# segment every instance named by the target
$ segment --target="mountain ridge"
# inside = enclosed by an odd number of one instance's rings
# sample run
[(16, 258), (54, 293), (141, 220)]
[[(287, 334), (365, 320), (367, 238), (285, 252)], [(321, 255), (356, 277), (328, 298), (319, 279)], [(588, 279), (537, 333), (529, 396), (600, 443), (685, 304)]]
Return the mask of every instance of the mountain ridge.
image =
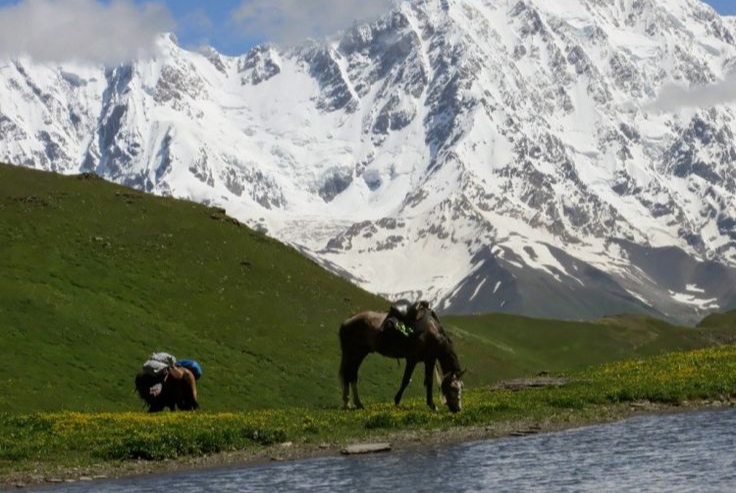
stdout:
[(182, 51), (171, 36), (161, 37), (157, 58), (111, 69), (46, 66), (15, 60), (0, 73), (0, 96), (27, 103), (0, 107), (0, 159), (63, 172), (93, 171), (108, 179), (154, 193), (184, 197), (226, 208), (231, 215), (290, 244), (370, 291), (391, 297), (428, 297), (444, 311), (458, 313), (498, 311), (567, 318), (593, 318), (622, 311), (641, 312), (691, 323), (710, 311), (736, 307), (736, 190), (733, 104), (698, 110), (656, 111), (656, 96), (669, 83), (698, 88), (723, 80), (736, 68), (736, 28), (700, 1), (498, 0), (421, 0), (404, 3), (374, 23), (358, 25), (324, 43), (311, 42), (288, 48), (262, 45), (239, 57)]

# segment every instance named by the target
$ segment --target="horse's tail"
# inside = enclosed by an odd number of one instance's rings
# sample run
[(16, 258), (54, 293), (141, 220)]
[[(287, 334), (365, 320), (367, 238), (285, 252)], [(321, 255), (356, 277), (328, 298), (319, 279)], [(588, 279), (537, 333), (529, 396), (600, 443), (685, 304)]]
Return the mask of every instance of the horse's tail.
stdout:
[(370, 338), (369, 327), (370, 322), (365, 319), (365, 314), (360, 314), (347, 320), (341, 324), (339, 331), (339, 335), (341, 350), (341, 361), (339, 371), (339, 378), (343, 385), (351, 384), (357, 382), (359, 367), (366, 356), (371, 352), (370, 342), (365, 339)]
[(339, 378), (342, 385), (346, 385), (357, 381), (358, 369), (366, 354), (357, 349), (355, 339), (357, 326), (354, 320), (350, 319), (343, 323), (339, 330), (339, 335), (341, 350), (341, 361), (339, 369)]
[(340, 327), (338, 333), (340, 342), (341, 354), (341, 359), (338, 376), (341, 385), (344, 385), (350, 382), (346, 378), (348, 370), (347, 354), (346, 347), (346, 334), (347, 326), (345, 322), (343, 322)]

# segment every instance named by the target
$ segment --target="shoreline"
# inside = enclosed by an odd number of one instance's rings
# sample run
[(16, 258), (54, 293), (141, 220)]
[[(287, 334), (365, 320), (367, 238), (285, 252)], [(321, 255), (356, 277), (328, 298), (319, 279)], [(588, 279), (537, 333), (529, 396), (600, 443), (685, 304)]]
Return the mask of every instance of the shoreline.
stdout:
[(34, 470), (8, 474), (0, 478), (0, 489), (9, 491), (22, 488), (37, 487), (41, 485), (68, 484), (79, 482), (108, 480), (211, 470), (254, 467), (272, 462), (293, 461), (322, 457), (341, 456), (341, 450), (347, 445), (372, 441), (390, 442), (392, 451), (416, 450), (510, 437), (550, 433), (619, 421), (643, 415), (669, 414), (723, 409), (736, 407), (736, 399), (718, 400), (689, 401), (676, 405), (646, 401), (596, 406), (592, 410), (596, 416), (554, 416), (544, 420), (523, 419), (493, 422), (481, 426), (477, 425), (430, 429), (396, 430), (385, 433), (375, 433), (363, 439), (328, 443), (296, 443), (288, 442), (252, 449), (217, 453), (211, 455), (154, 461), (105, 462), (82, 467), (49, 467), (39, 463)]

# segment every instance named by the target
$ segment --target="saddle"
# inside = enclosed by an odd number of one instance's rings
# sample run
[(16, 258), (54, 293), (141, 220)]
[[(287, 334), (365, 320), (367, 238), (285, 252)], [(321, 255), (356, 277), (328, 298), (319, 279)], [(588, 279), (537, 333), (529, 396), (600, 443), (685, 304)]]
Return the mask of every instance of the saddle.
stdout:
[(412, 309), (413, 305), (410, 301), (403, 299), (395, 302), (389, 308), (389, 317), (394, 317), (401, 320), (405, 320), (408, 319), (411, 308)]
[(399, 300), (390, 306), (387, 317), (382, 326), (382, 330), (391, 331), (398, 333), (407, 338), (412, 337), (417, 337), (425, 331), (428, 317), (433, 315), (434, 312), (429, 308), (429, 303), (426, 301), (411, 302), (407, 300)]

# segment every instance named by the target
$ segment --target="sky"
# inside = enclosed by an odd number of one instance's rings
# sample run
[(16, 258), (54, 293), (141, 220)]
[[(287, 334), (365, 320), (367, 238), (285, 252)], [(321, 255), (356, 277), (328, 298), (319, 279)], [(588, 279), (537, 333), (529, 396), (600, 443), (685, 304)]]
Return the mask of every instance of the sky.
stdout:
[[(30, 52), (35, 60), (56, 61), (64, 52), (77, 53), (80, 58), (110, 63), (145, 52), (156, 32), (173, 32), (177, 35), (180, 45), (189, 49), (210, 45), (222, 53), (236, 55), (244, 53), (254, 45), (262, 42), (291, 43), (311, 37), (320, 38), (348, 27), (355, 21), (375, 18), (388, 11), (396, 0), (214, 0), (206, 1), (184, 0), (0, 0), (0, 55), (16, 55), (20, 52)], [(101, 53), (106, 48), (112, 48), (113, 53)], [(97, 43), (101, 39), (105, 39), (106, 43)]]
[(716, 10), (722, 14), (727, 15), (736, 15), (736, 0), (709, 0), (705, 2), (708, 3)]
[[(396, 0), (137, 0), (0, 0), (0, 56), (29, 52), (36, 60), (55, 61), (69, 53), (75, 53), (78, 57), (102, 63), (114, 63), (143, 54), (150, 49), (157, 32), (175, 31), (181, 45), (190, 49), (209, 44), (222, 53), (233, 55), (242, 54), (255, 44), (263, 42), (290, 43), (311, 37), (320, 38), (350, 26), (354, 21), (374, 18), (387, 11)], [(722, 14), (736, 15), (736, 0), (706, 0)], [(95, 42), (105, 38), (105, 43)]]

